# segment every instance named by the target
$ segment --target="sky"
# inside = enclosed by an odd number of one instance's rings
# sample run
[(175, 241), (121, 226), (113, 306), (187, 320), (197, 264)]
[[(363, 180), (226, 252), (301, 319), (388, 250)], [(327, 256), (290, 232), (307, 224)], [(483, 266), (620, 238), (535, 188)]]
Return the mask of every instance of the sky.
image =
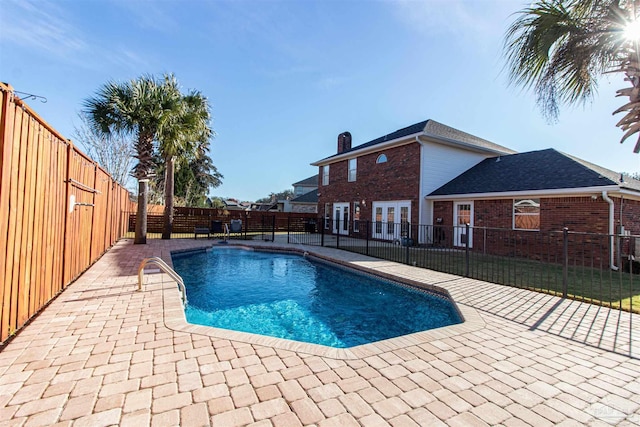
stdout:
[(223, 185), (211, 191), (211, 195), (252, 201), (289, 188), (294, 183), (319, 172), (309, 164), (336, 153), (339, 133), (350, 130), (355, 146), (429, 118), (520, 152), (553, 148), (618, 172), (640, 172), (640, 155), (633, 154), (634, 138), (619, 144), (622, 133), (614, 124), (622, 117), (611, 113), (626, 101), (614, 92), (628, 85), (621, 75), (609, 75), (600, 81), (598, 92), (590, 104), (562, 108), (558, 122), (550, 125), (541, 114), (531, 93), (508, 84), (502, 48), (504, 34), (514, 17), (528, 3), (511, 0), (338, 1), (288, 0), (215, 1), (193, 0), (3, 0), (0, 9), (0, 81), (10, 83), (16, 91), (44, 96), (48, 101), (30, 100), (29, 105), (58, 131), (71, 139), (84, 101), (108, 81), (127, 81), (146, 74), (174, 73), (185, 92), (194, 88), (204, 93), (212, 106), (214, 136), (210, 156), (223, 177)]

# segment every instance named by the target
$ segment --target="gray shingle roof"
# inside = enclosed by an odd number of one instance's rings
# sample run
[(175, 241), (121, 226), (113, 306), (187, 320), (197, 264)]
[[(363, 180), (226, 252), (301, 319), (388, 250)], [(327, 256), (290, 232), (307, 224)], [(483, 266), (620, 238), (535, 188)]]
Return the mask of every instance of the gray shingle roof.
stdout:
[(515, 154), (516, 151), (470, 134), (466, 133), (433, 120), (428, 120), (424, 130), (426, 134), (439, 138), (443, 138), (462, 142), (482, 148), (503, 153)]
[(313, 176), (292, 184), (294, 186), (317, 186), (318, 184), (318, 179), (319, 175), (317, 174)]
[(640, 181), (625, 177), (624, 182), (620, 182), (620, 174), (557, 151), (553, 149), (544, 150), (508, 155), (486, 159), (429, 194), (429, 196), (507, 192), (562, 189), (593, 187), (617, 185), (623, 188), (640, 191)]
[(445, 139), (454, 142), (460, 142), (478, 147), (484, 149), (504, 153), (515, 153), (515, 151), (505, 147), (467, 133), (458, 130), (430, 119), (429, 119), (398, 130), (365, 143), (354, 147), (341, 153), (333, 155), (321, 160), (322, 161), (330, 159), (336, 156), (370, 147), (385, 142), (390, 141), (423, 132), (425, 135), (440, 139)]
[(316, 190), (313, 190), (297, 197), (291, 200), (291, 203), (317, 203), (318, 201), (318, 194)]

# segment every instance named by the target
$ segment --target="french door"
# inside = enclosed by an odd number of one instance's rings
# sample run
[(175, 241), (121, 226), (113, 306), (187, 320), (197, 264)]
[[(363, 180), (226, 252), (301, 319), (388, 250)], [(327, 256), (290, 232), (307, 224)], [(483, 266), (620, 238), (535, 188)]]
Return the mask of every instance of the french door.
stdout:
[(333, 203), (333, 233), (347, 235), (349, 232), (349, 217), (350, 203)]
[[(465, 246), (468, 239), (469, 247), (472, 247), (473, 208), (473, 201), (462, 201), (458, 202), (454, 202), (454, 246)], [(466, 224), (470, 225), (468, 236), (466, 232)]]
[(410, 238), (410, 223), (411, 201), (392, 201), (390, 202), (373, 202), (373, 220), (372, 237), (387, 240), (400, 240), (400, 238)]

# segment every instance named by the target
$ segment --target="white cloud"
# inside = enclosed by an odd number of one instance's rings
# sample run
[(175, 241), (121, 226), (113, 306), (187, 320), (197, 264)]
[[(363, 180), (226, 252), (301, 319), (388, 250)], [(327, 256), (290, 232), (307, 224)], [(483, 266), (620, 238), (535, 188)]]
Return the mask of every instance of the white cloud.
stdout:
[(71, 8), (65, 9), (59, 6), (66, 3), (57, 3), (46, 1), (20, 0), (9, 0), (3, 2), (3, 12), (0, 16), (0, 43), (8, 45), (13, 44), (48, 56), (54, 59), (75, 67), (93, 70), (100, 70), (105, 68), (105, 62), (123, 69), (137, 69), (141, 65), (146, 65), (148, 61), (130, 48), (117, 45), (103, 45), (104, 42), (113, 43), (112, 40), (96, 40), (94, 36), (73, 22), (75, 17)]
[(79, 32), (71, 25), (69, 20), (58, 6), (49, 2), (34, 2), (27, 0), (10, 0), (2, 3), (3, 10), (1, 22), (0, 39), (3, 43), (12, 43), (22, 46), (45, 51), (54, 56), (67, 57), (86, 50), (87, 46)]

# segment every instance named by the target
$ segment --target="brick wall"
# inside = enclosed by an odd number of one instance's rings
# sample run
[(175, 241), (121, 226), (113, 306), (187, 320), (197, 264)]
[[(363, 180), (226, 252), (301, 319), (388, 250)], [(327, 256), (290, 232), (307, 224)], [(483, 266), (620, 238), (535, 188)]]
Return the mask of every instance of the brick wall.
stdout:
[(568, 197), (541, 199), (541, 230), (561, 230), (566, 226), (570, 231), (579, 232), (598, 233), (605, 234), (609, 233), (608, 221), (609, 213), (609, 205), (600, 197), (594, 200), (589, 196), (585, 197)]
[[(540, 231), (561, 231), (565, 226), (571, 231), (577, 232), (609, 234), (608, 224), (609, 206), (600, 196), (595, 200), (589, 197), (540, 198)], [(506, 228), (510, 230), (513, 226), (513, 199), (498, 199), (494, 200), (474, 200), (474, 226), (479, 227)], [(622, 225), (633, 234), (640, 234), (640, 202), (633, 200), (622, 200), (618, 198), (613, 198), (615, 205), (615, 224), (620, 225), (620, 207), (622, 202)], [(436, 201), (434, 205), (434, 218), (442, 217), (445, 225), (453, 225), (453, 202), (447, 201)]]
[[(570, 235), (569, 255), (571, 262), (592, 263), (596, 266), (608, 264), (609, 239), (605, 235), (609, 234), (609, 204), (599, 196), (594, 200), (591, 196), (579, 197), (541, 198), (540, 232), (512, 230), (513, 222), (512, 215), (513, 199), (489, 200), (474, 200), (474, 226), (479, 228), (474, 231), (473, 249), (497, 255), (524, 257), (532, 259), (543, 259), (550, 262), (559, 262), (562, 256), (562, 231), (565, 226), (573, 233), (593, 233), (605, 236), (592, 236), (584, 234), (576, 234)], [(626, 231), (640, 236), (640, 201), (616, 198), (612, 197), (614, 204), (614, 224), (619, 226), (621, 218)], [(450, 246), (453, 222), (453, 201), (435, 201), (434, 206), (434, 218), (442, 217), (446, 237), (443, 244)], [(621, 241), (621, 251), (623, 256), (634, 251), (629, 239)], [(511, 230), (483, 230), (479, 227), (496, 228)]]
[(501, 199), (499, 200), (479, 200), (474, 202), (474, 226), (479, 227), (506, 228), (512, 228), (513, 199)]
[[(329, 186), (319, 186), (318, 191), (320, 193), (318, 206), (320, 215), (324, 215), (324, 203), (349, 202), (351, 211), (349, 218), (353, 219), (353, 201), (361, 202), (361, 211), (360, 218), (364, 221), (372, 219), (372, 202), (377, 201), (411, 200), (411, 216), (412, 222), (417, 222), (419, 217), (419, 189), (420, 147), (416, 142), (403, 146), (379, 151), (358, 157), (356, 182), (348, 182), (348, 159), (330, 165)], [(376, 160), (380, 154), (385, 154), (388, 162), (377, 164)], [(365, 200), (364, 206), (361, 200)], [(320, 177), (322, 172), (320, 167)]]
[[(634, 235), (640, 235), (640, 201), (624, 199), (614, 199), (615, 205), (615, 214), (616, 224), (620, 222), (620, 217), (623, 218), (621, 222), (627, 232), (628, 231)], [(621, 207), (622, 205), (622, 216), (620, 215)]]

